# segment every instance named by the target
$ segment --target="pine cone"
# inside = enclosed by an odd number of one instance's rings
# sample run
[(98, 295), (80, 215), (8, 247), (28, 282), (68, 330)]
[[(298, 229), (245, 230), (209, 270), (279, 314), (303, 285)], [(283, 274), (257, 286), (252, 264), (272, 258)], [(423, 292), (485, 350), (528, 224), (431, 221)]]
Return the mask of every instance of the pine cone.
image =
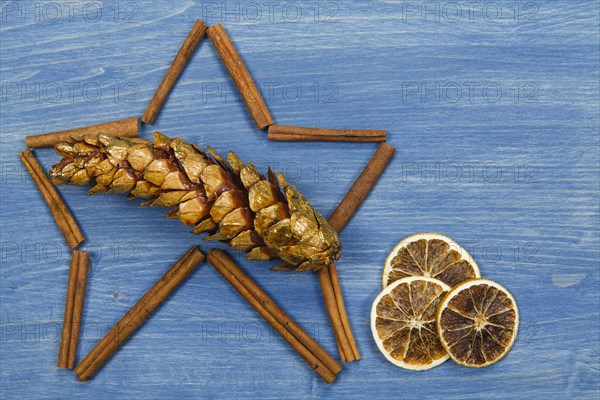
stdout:
[(318, 213), (294, 186), (288, 184), (281, 173), (276, 177), (270, 167), (266, 178), (251, 164), (244, 164), (235, 153), (229, 151), (227, 161), (212, 148), (208, 148), (212, 158), (201, 149), (179, 138), (171, 139), (155, 131), (153, 142), (141, 139), (119, 138), (103, 135), (90, 135), (72, 138), (76, 142), (56, 144), (55, 151), (64, 158), (50, 170), (50, 174), (53, 184), (84, 184), (96, 182), (90, 193), (129, 193), (129, 197), (149, 198), (143, 205), (172, 207), (167, 217), (177, 218), (184, 224), (192, 226), (195, 234), (208, 233), (206, 240), (224, 241), (237, 250), (247, 251), (247, 258), (259, 260), (279, 258), (295, 267), (297, 271), (317, 270), (338, 259), (341, 246), (337, 234), (330, 226), (325, 218)]

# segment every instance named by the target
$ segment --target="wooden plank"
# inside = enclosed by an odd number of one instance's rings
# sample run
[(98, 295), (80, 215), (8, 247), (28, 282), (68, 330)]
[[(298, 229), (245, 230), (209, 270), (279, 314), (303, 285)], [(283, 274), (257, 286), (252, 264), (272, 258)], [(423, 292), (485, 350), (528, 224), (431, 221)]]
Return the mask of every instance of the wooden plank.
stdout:
[[(275, 3), (272, 14), (263, 3), (217, 2), (121, 2), (105, 5), (99, 18), (93, 13), (95, 4), (77, 6), (70, 19), (66, 3), (25, 1), (2, 3), (0, 179), (1, 251), (0, 257), (1, 397), (151, 397), (214, 398), (398, 397), (399, 387), (404, 398), (487, 398), (597, 399), (599, 395), (599, 177), (598, 2), (557, 0), (550, 2), (479, 2), (470, 10), (461, 2), (428, 2), (425, 14), (421, 2), (361, 2)], [(55, 369), (70, 253), (18, 158), (27, 133), (63, 130), (142, 113), (193, 23), (199, 17), (211, 26), (221, 21), (242, 55), (275, 120), (292, 125), (386, 129), (397, 155), (341, 237), (344, 249), (337, 265), (349, 316), (363, 359), (345, 367), (333, 385), (322, 384), (232, 291), (226, 291), (212, 269), (199, 270), (121, 350), (92, 381), (82, 386), (72, 373)], [(435, 231), (449, 235), (471, 251), (485, 276), (506, 285), (519, 301), (522, 329), (510, 355), (492, 368), (471, 371), (448, 362), (426, 373), (409, 373), (388, 363), (374, 345), (369, 326), (370, 304), (379, 291), (383, 261), (401, 238), (419, 231)], [(231, 149), (263, 170), (270, 164), (285, 173), (325, 216), (332, 212), (378, 144), (269, 142), (256, 128), (210, 41), (204, 40), (165, 103), (157, 129), (224, 152)], [(152, 283), (158, 271), (199, 240), (178, 222), (164, 219), (164, 210), (143, 208), (116, 195), (87, 197), (83, 187), (60, 187), (60, 191), (90, 240), (81, 248), (93, 257), (78, 353), (84, 355)], [(279, 304), (331, 354), (337, 352), (315, 275), (270, 272), (271, 263), (245, 262), (240, 254), (238, 260)], [(58, 159), (48, 148), (36, 152), (46, 169)], [(51, 21), (54, 6), (61, 7), (62, 15)], [(141, 127), (139, 136), (149, 138), (152, 129)], [(260, 4), (262, 14), (253, 13), (252, 4)], [(303, 10), (296, 22), (295, 6)]]

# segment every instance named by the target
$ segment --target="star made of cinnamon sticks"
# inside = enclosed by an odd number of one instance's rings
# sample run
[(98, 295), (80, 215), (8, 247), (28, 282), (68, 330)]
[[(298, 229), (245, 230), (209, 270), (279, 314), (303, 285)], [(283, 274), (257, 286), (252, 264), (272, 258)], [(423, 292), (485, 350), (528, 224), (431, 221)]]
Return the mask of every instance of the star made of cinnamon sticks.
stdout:
[[(198, 18), (183, 43), (141, 118), (142, 124), (153, 125), (170, 92), (204, 37), (208, 35), (241, 95), (258, 130), (268, 130), (268, 140), (280, 141), (381, 142), (380, 146), (341, 202), (328, 219), (334, 230), (341, 231), (365, 199), (393, 156), (395, 149), (386, 142), (387, 134), (384, 130), (337, 129), (276, 125), (263, 99), (241, 57), (221, 24), (208, 27)], [(74, 250), (85, 240), (75, 219), (30, 150), (21, 153), (21, 158), (41, 193), (73, 254), (70, 270), (63, 328), (58, 364), (59, 368), (74, 368), (86, 284), (89, 254)], [(211, 251), (207, 259), (227, 280), (327, 383), (332, 383), (342, 367), (305, 332), (270, 298), (222, 251)], [(95, 374), (109, 357), (127, 340), (157, 307), (206, 257), (194, 246), (170, 269), (157, 282), (125, 315), (79, 364), (75, 369), (79, 380), (86, 380)], [(361, 359), (348, 319), (336, 267), (332, 264), (327, 268), (322, 268), (319, 273), (324, 301), (335, 334), (341, 361), (346, 362)], [(138, 137), (139, 117), (132, 117), (63, 131), (27, 136), (25, 140), (27, 148), (48, 147), (80, 135), (101, 133), (120, 137)]]

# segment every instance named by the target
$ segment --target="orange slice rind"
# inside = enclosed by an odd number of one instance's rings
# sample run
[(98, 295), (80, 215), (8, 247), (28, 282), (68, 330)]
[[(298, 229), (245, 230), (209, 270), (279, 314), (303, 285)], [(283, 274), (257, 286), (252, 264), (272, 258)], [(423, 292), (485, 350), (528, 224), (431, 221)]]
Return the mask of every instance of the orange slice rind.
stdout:
[(440, 303), (436, 316), (436, 322), (439, 338), (443, 346), (451, 358), (460, 365), (471, 367), (485, 367), (498, 361), (508, 353), (516, 339), (519, 322), (519, 315), (516, 301), (507, 289), (493, 281), (485, 279), (474, 279), (462, 283), (452, 289)]
[(395, 365), (409, 370), (427, 370), (443, 363), (449, 357), (439, 340), (436, 325), (436, 314), (438, 305), (450, 289), (448, 285), (436, 279), (424, 277), (408, 277), (394, 282), (380, 293), (373, 303), (371, 311), (371, 328), (374, 339), (379, 349), (386, 358)]
[(473, 258), (463, 247), (447, 236), (436, 233), (423, 232), (415, 234), (407, 237), (398, 243), (388, 256), (385, 262), (381, 286), (386, 287), (396, 280), (411, 276), (421, 276), (435, 278), (442, 281), (452, 287), (466, 280), (481, 277), (479, 267)]

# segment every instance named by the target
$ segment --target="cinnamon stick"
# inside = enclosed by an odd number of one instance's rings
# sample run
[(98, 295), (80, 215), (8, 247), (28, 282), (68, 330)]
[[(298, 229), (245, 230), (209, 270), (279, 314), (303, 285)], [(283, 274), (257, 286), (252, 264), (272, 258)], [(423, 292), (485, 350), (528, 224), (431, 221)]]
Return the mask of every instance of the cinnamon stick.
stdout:
[(337, 373), (341, 370), (341, 366), (320, 346), (284, 311), (224, 252), (220, 250), (214, 249), (209, 252), (207, 259), (211, 264), (282, 337), (327, 383), (333, 382)]
[[(330, 266), (319, 271), (319, 276), (325, 305), (331, 321), (338, 346), (341, 361), (348, 362), (360, 359), (360, 354), (351, 330), (345, 307), (336, 267), (332, 263)], [(331, 226), (338, 232), (342, 230), (356, 211), (388, 164), (396, 149), (386, 143), (382, 143), (360, 175), (328, 220)]]
[(152, 313), (187, 277), (204, 259), (204, 254), (194, 245), (163, 275), (100, 341), (75, 369), (77, 376), (79, 380), (86, 380), (93, 376), (102, 366), (144, 322)]
[(386, 138), (386, 130), (360, 130), (338, 129), (314, 128), (308, 127), (277, 125), (271, 125), (268, 130), (268, 139), (275, 141), (317, 141), (322, 142), (326, 141), (337, 142), (385, 142)]
[(327, 269), (328, 270), (334, 295), (340, 315), (340, 319), (349, 343), (351, 347), (354, 360), (359, 360), (361, 356), (359, 351), (350, 326), (345, 306), (336, 266), (333, 262)]
[(72, 369), (74, 367), (80, 329), (81, 318), (82, 314), (86, 287), (89, 262), (89, 254), (86, 252), (73, 251), (71, 259), (65, 306), (64, 320), (63, 325), (57, 365), (60, 368), (68, 368)]
[(73, 252), (78, 254), (78, 264), (73, 308), (72, 319), (72, 331), (70, 339), (68, 363), (68, 368), (70, 369), (74, 368), (79, 336), (80, 332), (81, 320), (87, 284), (87, 280), (89, 265), (89, 254), (86, 252)]
[(239, 91), (258, 129), (261, 130), (273, 124), (273, 121), (268, 109), (251, 76), (226, 32), (221, 24), (217, 24), (208, 29), (208, 35), (220, 56), (225, 66), (229, 72)]
[(341, 362), (347, 362), (354, 361), (355, 359), (350, 342), (342, 322), (340, 312), (333, 287), (329, 275), (328, 268), (322, 268), (319, 272), (319, 277), (321, 285), (323, 297), (330, 319), (336, 340)]
[(122, 137), (138, 137), (138, 117), (129, 118), (92, 125), (61, 131), (49, 133), (26, 136), (25, 141), (28, 148), (50, 147), (61, 142), (73, 142), (71, 136), (78, 136), (88, 134), (103, 134)]
[(337, 307), (337, 311), (343, 330), (339, 335), (344, 335), (349, 346), (345, 348), (346, 360), (348, 362), (358, 360), (362, 357), (361, 356), (351, 329), (345, 306), (336, 266), (333, 262), (325, 269), (328, 273), (328, 278), (325, 278), (325, 284), (329, 283), (330, 286), (333, 293), (333, 301), (335, 301)]
[(195, 50), (206, 34), (207, 26), (199, 18), (195, 23), (185, 40), (166, 74), (148, 105), (142, 117), (142, 122), (149, 125), (153, 124), (175, 83), (194, 53)]
[(330, 224), (336, 231), (340, 232), (345, 226), (354, 214), (362, 202), (366, 197), (391, 159), (396, 149), (387, 143), (382, 143), (368, 163), (358, 178), (351, 187), (345, 196), (331, 215), (328, 220)]
[(77, 278), (78, 260), (78, 252), (73, 252), (72, 255), (69, 274), (64, 315), (61, 339), (57, 364), (58, 368), (68, 368), (69, 354), (72, 330), (71, 328), (72, 324), (75, 294), (75, 290)]
[(72, 250), (84, 241), (84, 237), (73, 216), (55, 188), (49, 180), (41, 166), (31, 151), (25, 150), (20, 155), (21, 160), (30, 174), (43, 197), (46, 202), (55, 221), (63, 235), (68, 245)]

